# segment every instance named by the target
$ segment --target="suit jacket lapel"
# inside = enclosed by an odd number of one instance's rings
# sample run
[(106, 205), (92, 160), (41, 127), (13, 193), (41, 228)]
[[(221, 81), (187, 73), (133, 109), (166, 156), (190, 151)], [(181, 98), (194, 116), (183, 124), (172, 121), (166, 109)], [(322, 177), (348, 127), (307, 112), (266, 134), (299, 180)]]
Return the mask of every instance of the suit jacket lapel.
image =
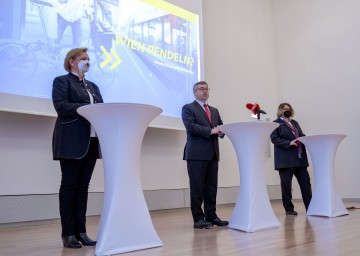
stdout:
[[(194, 104), (199, 110), (210, 125), (211, 127), (212, 125), (203, 107), (201, 106), (200, 105), (197, 101), (194, 101)], [(210, 107), (209, 108), (210, 110)]]
[[(293, 132), (289, 126), (287, 125), (289, 124), (284, 123), (287, 121), (284, 121), (284, 120), (280, 118), (281, 121), (283, 126), (286, 127), (286, 128), (290, 134), (294, 136), (294, 138), (296, 138)], [(295, 124), (291, 122), (291, 125), (293, 125)]]

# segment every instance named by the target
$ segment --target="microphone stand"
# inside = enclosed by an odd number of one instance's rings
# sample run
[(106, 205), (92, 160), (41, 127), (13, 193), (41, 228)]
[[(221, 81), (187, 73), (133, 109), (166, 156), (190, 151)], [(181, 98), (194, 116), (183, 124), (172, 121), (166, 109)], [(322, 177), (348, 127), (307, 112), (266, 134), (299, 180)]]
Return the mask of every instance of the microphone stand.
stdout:
[(260, 114), (268, 114), (266, 112), (260, 109), (259, 109), (256, 111), (257, 115), (257, 119), (260, 120)]

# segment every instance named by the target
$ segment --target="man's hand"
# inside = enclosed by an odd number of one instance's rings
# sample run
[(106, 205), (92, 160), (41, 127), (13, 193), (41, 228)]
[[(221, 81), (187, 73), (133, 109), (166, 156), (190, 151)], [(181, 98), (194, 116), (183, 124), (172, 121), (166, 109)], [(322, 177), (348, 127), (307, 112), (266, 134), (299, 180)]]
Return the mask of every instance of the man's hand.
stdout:
[(211, 134), (219, 134), (217, 133), (222, 132), (216, 127), (215, 127), (211, 130)]
[(215, 134), (219, 135), (220, 138), (223, 138), (225, 134), (220, 130), (219, 129), (218, 127), (214, 127), (211, 131), (211, 134)]

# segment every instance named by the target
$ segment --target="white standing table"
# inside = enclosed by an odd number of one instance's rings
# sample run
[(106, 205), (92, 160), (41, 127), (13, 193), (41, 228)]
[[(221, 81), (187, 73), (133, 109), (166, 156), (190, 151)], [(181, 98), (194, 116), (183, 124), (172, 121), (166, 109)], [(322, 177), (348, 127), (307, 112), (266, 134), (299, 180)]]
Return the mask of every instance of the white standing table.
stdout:
[(300, 137), (298, 140), (304, 143), (311, 156), (314, 172), (314, 189), (311, 201), (307, 211), (307, 215), (334, 217), (348, 214), (348, 213), (336, 188), (335, 179), (335, 170), (334, 165), (336, 152), (340, 143), (346, 136), (342, 134), (326, 134), (322, 135), (317, 135)]
[(141, 148), (144, 135), (149, 124), (154, 118), (160, 114), (162, 110), (160, 108), (149, 105), (129, 103), (101, 103), (83, 106), (78, 109), (78, 113), (88, 119), (95, 129), (100, 143), (102, 153), (104, 169), (104, 199), (102, 212), (100, 220), (97, 238), (97, 243), (95, 252), (97, 256), (115, 254), (144, 249), (162, 246), (163, 244), (155, 231), (143, 193), (141, 184), (140, 169), (140, 164)]
[(267, 191), (265, 179), (265, 160), (266, 148), (271, 132), (278, 127), (277, 123), (271, 122), (255, 121), (253, 122), (242, 122), (222, 125), (219, 129), (225, 133), (231, 141), (235, 149), (237, 156), (240, 175), (240, 189), (233, 213), (228, 226), (230, 228), (236, 229), (249, 232), (279, 227), (280, 223), (276, 217), (270, 203)]

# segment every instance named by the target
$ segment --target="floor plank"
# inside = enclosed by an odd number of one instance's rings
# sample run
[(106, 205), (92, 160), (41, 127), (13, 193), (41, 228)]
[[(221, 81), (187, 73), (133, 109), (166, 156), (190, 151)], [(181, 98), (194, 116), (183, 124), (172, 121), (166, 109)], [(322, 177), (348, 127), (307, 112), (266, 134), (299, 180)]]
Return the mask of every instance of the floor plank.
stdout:
[[(318, 255), (360, 255), (360, 243), (358, 237), (360, 226), (360, 209), (349, 210), (349, 215), (334, 218), (307, 216), (301, 201), (296, 201), (295, 203), (299, 216), (289, 216), (285, 215), (280, 201), (272, 201), (272, 207), (281, 224), (278, 228), (248, 233), (223, 227), (217, 227), (206, 230), (193, 229), (190, 209), (176, 209), (150, 212), (157, 233), (164, 242), (164, 246), (156, 248), (120, 254), (126, 256), (153, 256), (214, 255), (244, 255), (248, 256), (257, 255), (274, 255), (278, 256), (299, 255), (313, 256)], [(0, 256), (20, 255), (33, 256), (65, 256), (82, 255), (87, 256), (94, 255), (94, 247), (84, 247), (80, 249), (71, 249), (63, 248), (60, 238), (60, 222), (56, 221), (24, 223), (7, 225), (0, 225)], [(89, 217), (87, 226), (89, 236), (95, 239), (99, 217)], [(230, 219), (234, 205), (218, 206), (218, 215), (223, 219)], [(346, 207), (354, 206), (358, 208), (359, 202), (345, 202)]]

